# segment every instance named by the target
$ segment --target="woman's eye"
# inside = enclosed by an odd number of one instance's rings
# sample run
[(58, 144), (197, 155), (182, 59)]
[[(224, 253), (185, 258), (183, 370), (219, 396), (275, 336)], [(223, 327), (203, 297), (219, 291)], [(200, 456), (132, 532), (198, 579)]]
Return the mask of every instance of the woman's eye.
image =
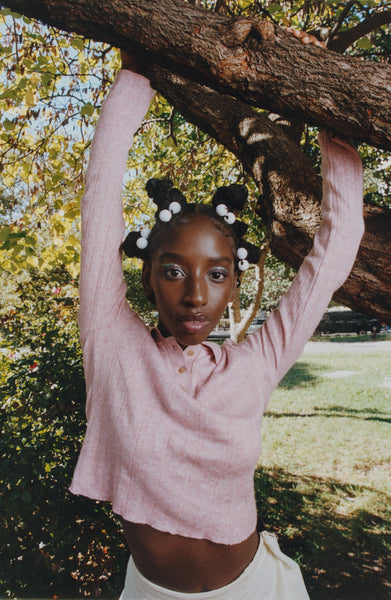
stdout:
[(165, 276), (170, 279), (177, 279), (185, 276), (184, 272), (183, 271), (180, 267), (176, 266), (169, 265), (165, 266), (163, 264), (163, 271)]
[(220, 270), (214, 270), (210, 272), (210, 278), (214, 281), (224, 281), (228, 276), (228, 271), (227, 271), (224, 269)]

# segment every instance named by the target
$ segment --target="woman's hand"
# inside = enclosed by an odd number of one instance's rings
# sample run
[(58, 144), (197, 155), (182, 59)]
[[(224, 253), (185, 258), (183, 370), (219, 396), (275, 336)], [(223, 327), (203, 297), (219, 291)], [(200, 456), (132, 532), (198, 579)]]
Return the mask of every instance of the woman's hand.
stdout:
[(127, 51), (121, 49), (120, 51), (122, 64), (122, 69), (131, 71), (138, 74), (145, 76), (146, 72), (147, 65), (147, 61), (144, 59), (142, 59), (138, 56), (134, 55)]
[(333, 132), (325, 130), (319, 130), (318, 139), (322, 155), (322, 163), (326, 161), (328, 155), (332, 154), (337, 162), (340, 161), (342, 165), (347, 163), (345, 162), (349, 160), (360, 169), (362, 163), (360, 155), (354, 145), (348, 140), (337, 135)]
[(311, 44), (324, 49), (326, 48), (326, 44), (319, 40), (314, 36), (302, 30), (298, 30), (292, 27), (288, 27), (284, 29), (292, 34), (295, 38), (299, 40), (305, 44)]

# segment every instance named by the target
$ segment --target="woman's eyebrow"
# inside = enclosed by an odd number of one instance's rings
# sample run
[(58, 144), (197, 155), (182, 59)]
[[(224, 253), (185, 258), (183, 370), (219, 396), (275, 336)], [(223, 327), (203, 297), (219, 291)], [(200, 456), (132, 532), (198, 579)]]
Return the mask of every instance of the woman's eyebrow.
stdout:
[(183, 260), (183, 256), (179, 254), (166, 252), (167, 253), (164, 253), (159, 256), (159, 260), (170, 260), (179, 261)]
[[(159, 256), (159, 260), (169, 260), (180, 261), (178, 262), (185, 260), (185, 257), (182, 255), (177, 253), (165, 252)], [(211, 257), (210, 256), (209, 261), (215, 263), (222, 263), (220, 262), (231, 264), (232, 262), (232, 257), (224, 256), (217, 256), (215, 257)]]
[(211, 262), (218, 263), (224, 262), (230, 264), (234, 261), (233, 260), (232, 257), (222, 256), (220, 257), (211, 257), (210, 260)]

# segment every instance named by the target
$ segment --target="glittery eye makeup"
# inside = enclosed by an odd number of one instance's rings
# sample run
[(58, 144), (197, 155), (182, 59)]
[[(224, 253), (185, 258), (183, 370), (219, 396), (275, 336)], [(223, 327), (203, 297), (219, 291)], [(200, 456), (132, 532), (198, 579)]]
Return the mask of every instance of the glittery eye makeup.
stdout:
[(225, 280), (229, 275), (229, 271), (222, 267), (218, 267), (220, 268), (215, 268), (210, 271), (208, 275), (210, 279), (211, 279), (216, 282), (220, 282), (225, 281)]
[(169, 279), (175, 279), (180, 278), (185, 276), (185, 274), (182, 268), (178, 265), (174, 263), (168, 262), (162, 262), (161, 264), (161, 268), (165, 276)]

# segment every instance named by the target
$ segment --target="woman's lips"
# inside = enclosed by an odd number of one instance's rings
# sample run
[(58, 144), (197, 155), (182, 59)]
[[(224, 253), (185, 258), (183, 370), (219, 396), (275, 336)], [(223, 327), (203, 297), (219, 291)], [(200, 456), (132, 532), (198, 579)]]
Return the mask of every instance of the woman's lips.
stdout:
[(210, 322), (210, 318), (205, 315), (201, 314), (189, 314), (187, 315), (183, 315), (178, 318), (178, 320), (187, 333), (191, 334), (192, 333), (198, 333), (204, 330)]

